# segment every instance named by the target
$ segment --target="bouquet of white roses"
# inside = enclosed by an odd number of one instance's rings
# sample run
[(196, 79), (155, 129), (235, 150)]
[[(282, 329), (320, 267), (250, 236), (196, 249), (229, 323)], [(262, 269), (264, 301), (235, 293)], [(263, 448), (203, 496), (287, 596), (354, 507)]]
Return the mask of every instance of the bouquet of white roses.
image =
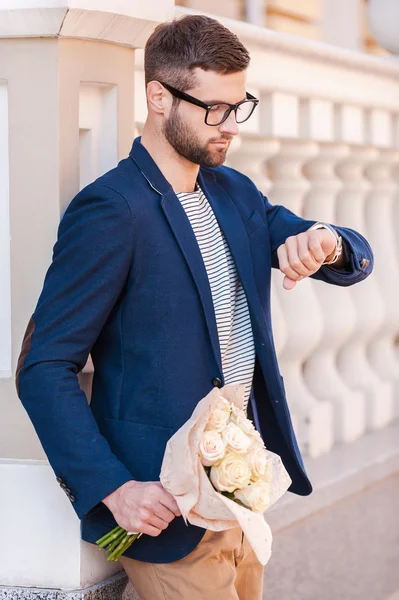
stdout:
[[(164, 488), (175, 498), (185, 522), (214, 531), (220, 531), (240, 526), (246, 535), (260, 562), (266, 564), (271, 554), (272, 535), (262, 513), (280, 498), (290, 485), (291, 480), (278, 455), (266, 449), (260, 434), (242, 410), (244, 399), (244, 384), (228, 384), (221, 388), (214, 388), (197, 405), (191, 417), (167, 442), (161, 469), (160, 480)], [(108, 560), (116, 561), (142, 533), (128, 532), (118, 527), (96, 542), (98, 546), (106, 549)]]
[(244, 411), (221, 395), (213, 410), (205, 427), (199, 446), (199, 452), (202, 464), (214, 488), (228, 498), (254, 511), (263, 513), (269, 505), (272, 479), (270, 463), (263, 440), (251, 421), (247, 418)]

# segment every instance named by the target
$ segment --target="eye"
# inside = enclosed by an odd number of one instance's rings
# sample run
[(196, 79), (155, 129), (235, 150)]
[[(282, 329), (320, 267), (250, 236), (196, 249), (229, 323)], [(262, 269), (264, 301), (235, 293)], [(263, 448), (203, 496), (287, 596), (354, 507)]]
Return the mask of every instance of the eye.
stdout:
[(216, 104), (211, 107), (210, 112), (215, 114), (216, 113), (220, 114), (224, 114), (229, 107), (225, 104)]
[(217, 124), (221, 121), (222, 121), (225, 115), (230, 109), (230, 107), (226, 104), (215, 104), (210, 108), (208, 116), (208, 121), (207, 119), (208, 124)]
[(248, 100), (239, 105), (237, 109), (236, 114), (237, 123), (241, 123), (247, 120), (252, 113), (256, 105), (255, 103)]

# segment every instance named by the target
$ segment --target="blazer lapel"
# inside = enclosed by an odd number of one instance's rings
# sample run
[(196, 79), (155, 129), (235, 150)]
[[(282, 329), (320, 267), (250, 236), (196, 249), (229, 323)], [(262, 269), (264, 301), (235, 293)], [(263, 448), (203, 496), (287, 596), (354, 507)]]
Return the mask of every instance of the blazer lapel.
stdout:
[(243, 221), (234, 203), (222, 186), (220, 186), (212, 172), (204, 169), (200, 169), (199, 178), (199, 183), (208, 199), (210, 203), (228, 244), (236, 266), (247, 300), (252, 319), (252, 324), (259, 327), (265, 334), (266, 325), (263, 317), (263, 313), (256, 286), (248, 237)]
[(140, 138), (136, 138), (130, 155), (136, 163), (151, 186), (161, 197), (161, 207), (190, 270), (192, 277), (200, 298), (215, 360), (221, 374), (223, 374), (220, 347), (216, 320), (212, 296), (208, 278), (201, 252), (189, 220), (184, 209), (169, 183), (165, 178), (147, 151), (139, 142)]
[(163, 210), (187, 263), (198, 291), (203, 308), (206, 322), (210, 337), (211, 342), (216, 362), (222, 374), (222, 363), (216, 319), (211, 291), (207, 274), (200, 249), (191, 225), (182, 205), (176, 195), (172, 191), (163, 195), (161, 202)]

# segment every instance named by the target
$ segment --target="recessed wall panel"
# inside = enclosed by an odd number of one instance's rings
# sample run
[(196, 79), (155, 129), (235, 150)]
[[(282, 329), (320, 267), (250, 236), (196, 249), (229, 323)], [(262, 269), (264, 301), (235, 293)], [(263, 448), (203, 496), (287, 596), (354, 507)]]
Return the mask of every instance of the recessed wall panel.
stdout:
[(9, 189), (9, 146), (8, 123), (8, 90), (6, 82), (0, 80), (0, 379), (11, 377), (11, 285), (10, 262), (10, 212)]

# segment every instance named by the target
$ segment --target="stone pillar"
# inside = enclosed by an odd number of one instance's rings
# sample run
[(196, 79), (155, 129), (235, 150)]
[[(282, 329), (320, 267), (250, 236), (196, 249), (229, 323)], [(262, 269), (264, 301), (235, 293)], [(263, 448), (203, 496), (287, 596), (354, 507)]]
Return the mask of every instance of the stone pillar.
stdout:
[(361, 5), (360, 0), (322, 0), (322, 11), (321, 26), (322, 40), (333, 45), (358, 51), (362, 49), (363, 27)]
[[(129, 153), (134, 135), (134, 52), (136, 47), (142, 47), (157, 22), (166, 20), (174, 14), (173, 0), (159, 0), (149, 3), (133, 3), (126, 0), (73, 0), (19, 1), (17, 7), (12, 0), (2, 0), (0, 8), (0, 286), (7, 291), (7, 273), (3, 261), (7, 259), (7, 226), (12, 232), (8, 242), (11, 270), (9, 281), (12, 302), (11, 341), (2, 332), (1, 343), (11, 358), (11, 373), (2, 367), (4, 356), (0, 355), (0, 480), (0, 525), (3, 537), (0, 565), (0, 596), (11, 597), (13, 588), (18, 587), (18, 598), (31, 598), (29, 588), (41, 588), (40, 598), (97, 597), (120, 598), (126, 579), (119, 564), (106, 563), (104, 552), (80, 539), (80, 523), (69, 501), (57, 483), (31, 423), (17, 397), (14, 380), (16, 363), (27, 322), (35, 307), (51, 257), (59, 222), (67, 205), (80, 188), (114, 166)], [(89, 375), (81, 374), (80, 381), (85, 390)], [(7, 314), (2, 294), (0, 318)]]
[(9, 189), (9, 145), (8, 122), (8, 95), (7, 82), (1, 78), (0, 73), (0, 291), (0, 371), (0, 380), (11, 376), (11, 294), (10, 249), (10, 220)]
[[(323, 332), (323, 318), (319, 303), (314, 291), (312, 281), (306, 280), (297, 284), (293, 290), (285, 290), (282, 286), (283, 274), (276, 270), (273, 274), (273, 279), (278, 298), (282, 308), (287, 329), (286, 343), (281, 352), (279, 359), (287, 393), (287, 397), (298, 429), (298, 440), (302, 450), (311, 456), (319, 455), (330, 450), (333, 444), (333, 413), (331, 404), (315, 397), (308, 388), (303, 376), (302, 365), (309, 357), (319, 343)], [(303, 215), (303, 200), (310, 187), (309, 181), (303, 176), (301, 170), (304, 163), (317, 153), (317, 145), (312, 142), (292, 141), (281, 141), (281, 151), (267, 163), (273, 184), (271, 195), (274, 204), (282, 204), (298, 215)]]
[[(373, 276), (350, 288), (345, 298), (346, 303), (352, 302), (356, 310), (356, 323), (351, 336), (341, 348), (337, 358), (338, 368), (348, 385), (353, 389), (363, 391), (366, 399), (366, 420), (368, 429), (383, 427), (392, 420), (394, 414), (393, 397), (393, 387), (390, 381), (381, 378), (368, 359), (367, 349), (371, 341), (378, 333), (384, 321), (385, 305), (375, 277)], [(364, 169), (375, 161), (379, 153), (375, 148), (354, 146), (349, 156), (338, 165), (337, 173), (343, 182), (343, 187), (337, 197), (336, 224), (351, 227), (367, 237), (365, 214), (365, 201), (370, 189), (370, 184), (364, 176)], [(347, 309), (343, 301), (342, 310)]]
[(368, 0), (367, 9), (367, 15), (368, 23), (371, 33), (380, 45), (380, 46), (393, 53), (399, 56), (399, 6), (397, 0)]
[(376, 162), (368, 167), (365, 173), (373, 186), (366, 200), (366, 219), (369, 239), (375, 253), (378, 257), (375, 267), (375, 278), (384, 300), (384, 321), (379, 331), (368, 348), (368, 355), (371, 363), (382, 379), (390, 382), (394, 385), (395, 408), (395, 416), (399, 416), (399, 363), (395, 349), (395, 344), (399, 331), (399, 257), (396, 252), (396, 245), (397, 231), (394, 225), (394, 216), (393, 209), (395, 201), (397, 201), (398, 187), (392, 176), (392, 171), (399, 162), (399, 152), (390, 150), (381, 150)]
[[(332, 403), (334, 414), (334, 440), (339, 443), (353, 440), (363, 434), (365, 429), (365, 400), (361, 391), (352, 389), (345, 383), (336, 366), (336, 353), (353, 331), (356, 321), (356, 313), (354, 305), (346, 301), (347, 289), (338, 286), (327, 285), (323, 282), (314, 281), (313, 286), (323, 314), (323, 335), (313, 353), (304, 366), (304, 378), (311, 392), (318, 398)], [(344, 144), (321, 144), (318, 155), (305, 165), (304, 172), (313, 186), (305, 198), (304, 214), (306, 218), (335, 223), (335, 199), (342, 185), (335, 173), (335, 165), (349, 154), (349, 147)]]

